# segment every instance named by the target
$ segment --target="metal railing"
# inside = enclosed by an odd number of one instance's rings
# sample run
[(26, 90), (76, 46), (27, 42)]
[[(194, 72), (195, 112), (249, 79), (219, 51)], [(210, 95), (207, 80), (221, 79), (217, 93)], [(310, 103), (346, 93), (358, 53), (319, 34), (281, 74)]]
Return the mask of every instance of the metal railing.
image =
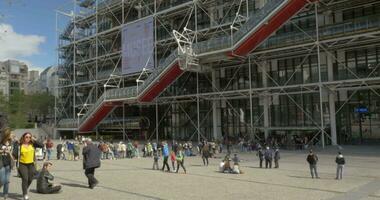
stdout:
[[(346, 36), (354, 34), (357, 34), (357, 32), (365, 31), (367, 32), (373, 29), (380, 29), (380, 15), (375, 15), (377, 16), (368, 17), (338, 24), (329, 25), (320, 27), (319, 31), (320, 35), (320, 39), (323, 40), (333, 38)], [(293, 32), (285, 34), (281, 34), (273, 36), (266, 41), (260, 48), (262, 49), (269, 48), (275, 48), (292, 45), (300, 44), (308, 42), (313, 42), (316, 37), (316, 33), (315, 29), (311, 29), (303, 32), (295, 33)]]
[(154, 69), (147, 79), (144, 80), (144, 83), (139, 86), (138, 90), (138, 94), (141, 94), (160, 74), (174, 62), (178, 59), (178, 48), (177, 48), (171, 52), (171, 54), (160, 62), (157, 68), (154, 68)]
[[(239, 28), (236, 32), (234, 32), (232, 36), (222, 36), (213, 38), (202, 42), (195, 43), (193, 47), (196, 54), (200, 54), (212, 51), (220, 50), (229, 48), (236, 44), (240, 41), (253, 29), (265, 23), (265, 19), (271, 16), (270, 13), (280, 6), (288, 0), (269, 0), (262, 9), (252, 13), (251, 14), (245, 24)], [(233, 38), (233, 42), (231, 45), (231, 37)]]

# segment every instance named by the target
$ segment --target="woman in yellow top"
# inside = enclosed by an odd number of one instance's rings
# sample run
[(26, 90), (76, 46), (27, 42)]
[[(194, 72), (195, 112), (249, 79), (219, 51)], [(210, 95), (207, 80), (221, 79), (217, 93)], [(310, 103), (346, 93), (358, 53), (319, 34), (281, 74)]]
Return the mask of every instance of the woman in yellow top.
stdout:
[(27, 132), (25, 133), (24, 133), (20, 139), (18, 151), (17, 161), (18, 167), (18, 171), (21, 177), (22, 181), (22, 186), (23, 198), (24, 200), (28, 200), (29, 199), (28, 194), (28, 189), (30, 185), (32, 182), (33, 178), (36, 173), (35, 164), (35, 148), (42, 148), (43, 144), (39, 142), (33, 137), (31, 133)]

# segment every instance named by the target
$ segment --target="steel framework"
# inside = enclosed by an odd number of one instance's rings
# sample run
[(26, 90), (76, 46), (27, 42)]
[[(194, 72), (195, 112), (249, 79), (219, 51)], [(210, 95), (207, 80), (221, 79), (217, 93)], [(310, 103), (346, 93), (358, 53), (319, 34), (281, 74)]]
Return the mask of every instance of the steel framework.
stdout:
[[(187, 72), (171, 86), (153, 103), (138, 104), (138, 108), (155, 107), (155, 126), (149, 137), (158, 139), (168, 132), (173, 133), (182, 129), (174, 130), (173, 127), (180, 127), (179, 116), (184, 116), (194, 131), (184, 138), (192, 138), (196, 133), (198, 142), (201, 138), (210, 139), (221, 138), (221, 133), (230, 130), (222, 130), (221, 118), (223, 118), (222, 110), (232, 110), (226, 117), (238, 118), (243, 115), (241, 110), (233, 105), (233, 100), (248, 99), (249, 120), (240, 120), (239, 124), (244, 124), (248, 136), (254, 139), (269, 138), (272, 130), (316, 130), (308, 143), (313, 144), (318, 142), (324, 147), (326, 142), (337, 145), (337, 132), (336, 117), (359, 90), (367, 90), (380, 97), (378, 89), (380, 82), (378, 71), (379, 63), (375, 62), (364, 76), (352, 70), (353, 66), (347, 66), (346, 52), (357, 49), (377, 47), (379, 45), (380, 25), (379, 14), (368, 15), (358, 19), (343, 21), (343, 10), (361, 7), (379, 7), (379, 2), (369, 0), (363, 1), (353, 0), (348, 3), (343, 0), (321, 0), (312, 3), (284, 26), (293, 29), (288, 33), (276, 33), (257, 49), (245, 57), (237, 56), (233, 58), (219, 54), (218, 50), (200, 55), (199, 64), (204, 70), (197, 72)], [(142, 79), (138, 74), (128, 75), (121, 75), (121, 27), (133, 21), (150, 15), (154, 17), (155, 31), (154, 60), (156, 64), (176, 47), (175, 34), (178, 38), (187, 39), (185, 48), (197, 43), (224, 35), (232, 38), (233, 33), (249, 18), (249, 13), (259, 9), (265, 5), (265, 1), (240, 1), (204, 0), (192, 1), (125, 0), (121, 1), (74, 1), (73, 11), (57, 11), (57, 18), (61, 15), (69, 17), (63, 29), (59, 28), (57, 20), (57, 29), (59, 37), (58, 63), (62, 77), (60, 92), (61, 96), (57, 101), (57, 118), (58, 130), (69, 130), (76, 131), (75, 123), (66, 126), (58, 121), (78, 120), (78, 116), (89, 104), (94, 103), (106, 89), (103, 85), (110, 81), (110, 77), (124, 87), (134, 84)], [(283, 98), (301, 112), (304, 120), (310, 120), (311, 124), (299, 126), (282, 126), (274, 125), (272, 108), (278, 105), (278, 98)], [(318, 95), (318, 106), (311, 111), (318, 110), (319, 117), (305, 107), (306, 102), (296, 100), (310, 94)], [(284, 73), (277, 67), (279, 60), (298, 58), (299, 62), (291, 67), (291, 73), (286, 68)], [(123, 103), (121, 116), (114, 113), (109, 117), (122, 118), (120, 125), (125, 140), (126, 109)], [(305, 74), (304, 66), (309, 62), (310, 66), (316, 64), (317, 73)], [(194, 117), (183, 105), (196, 103), (196, 111)], [(346, 77), (339, 78), (335, 68), (347, 71)], [(342, 93), (353, 92), (342, 101), (338, 100)], [(178, 32), (184, 28), (194, 30), (185, 35)], [(211, 106), (202, 113), (200, 105), (204, 103)], [(307, 76), (318, 76), (313, 81), (305, 82)], [(305, 28), (301, 23), (305, 21), (315, 26)], [(235, 70), (229, 78), (224, 73), (230, 69)], [(254, 109), (256, 98), (259, 102), (258, 111)], [(293, 81), (301, 74), (303, 80), (299, 82)], [(211, 126), (212, 134), (206, 134), (205, 130)], [(110, 20), (114, 23), (109, 27), (103, 28)], [(226, 84), (222, 86), (220, 79), (225, 79)], [(239, 74), (246, 69), (248, 74), (243, 75)], [(241, 83), (236, 77), (244, 77)], [(246, 85), (239, 89), (239, 84)], [(264, 132), (263, 137), (257, 132)], [(315, 57), (317, 62), (311, 62)]]

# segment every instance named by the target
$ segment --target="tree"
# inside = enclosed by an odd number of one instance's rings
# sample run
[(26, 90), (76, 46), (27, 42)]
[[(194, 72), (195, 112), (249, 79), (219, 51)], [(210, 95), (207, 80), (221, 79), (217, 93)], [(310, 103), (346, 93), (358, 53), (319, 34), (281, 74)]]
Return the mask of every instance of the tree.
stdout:
[(35, 122), (40, 122), (35, 120), (35, 116), (41, 119), (47, 117), (45, 116), (51, 115), (54, 107), (54, 96), (47, 93), (40, 94), (26, 95), (21, 92), (16, 92), (10, 96), (8, 100), (2, 96), (0, 96), (0, 113), (3, 112), (7, 116), (9, 123), (10, 128), (31, 128)]

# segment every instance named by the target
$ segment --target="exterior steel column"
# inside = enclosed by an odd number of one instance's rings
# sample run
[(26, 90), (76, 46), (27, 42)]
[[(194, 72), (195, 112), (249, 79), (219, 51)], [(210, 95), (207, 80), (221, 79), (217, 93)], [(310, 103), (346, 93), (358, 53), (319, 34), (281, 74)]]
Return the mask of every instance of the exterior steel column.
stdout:
[[(332, 145), (337, 145), (337, 138), (336, 119), (336, 114), (335, 116), (336, 111), (335, 104), (336, 98), (335, 91), (329, 91), (329, 105), (330, 123), (331, 139)], [(332, 56), (328, 54), (327, 57), (327, 61), (328, 79), (329, 81), (333, 81), (334, 80), (333, 73), (333, 60)]]
[(321, 68), (321, 57), (320, 52), (319, 33), (319, 28), (318, 9), (318, 2), (316, 2), (314, 6), (315, 6), (315, 12), (316, 30), (316, 41), (317, 47), (318, 65), (319, 84), (319, 88), (320, 110), (320, 122), (321, 136), (322, 148), (326, 147), (325, 146), (325, 137), (324, 122), (323, 103), (323, 89), (322, 85)]
[[(249, 77), (249, 86), (250, 90), (249, 92), (250, 114), (250, 131), (249, 135), (255, 138), (256, 135), (254, 125), (253, 116), (253, 112), (252, 91), (252, 72), (251, 57), (248, 57), (248, 61)], [(247, 4), (248, 6), (248, 1)]]
[[(269, 135), (269, 98), (268, 93), (269, 92), (265, 91), (263, 96), (260, 97), (262, 101), (263, 106), (264, 122), (264, 133), (265, 139), (267, 139)], [(262, 75), (263, 87), (266, 88), (268, 87), (267, 77), (267, 73), (266, 73), (268, 65), (268, 63), (266, 62), (261, 65), (264, 66), (261, 70), (262, 70)]]
[[(222, 135), (221, 132), (221, 112), (219, 106), (220, 108), (220, 101), (218, 100), (212, 100), (213, 118), (213, 140), (220, 139)], [(218, 88), (219, 88), (216, 80), (216, 74), (217, 74), (215, 70), (213, 70), (212, 73), (212, 85), (213, 85)]]
[(158, 127), (159, 129), (158, 114), (158, 104), (156, 100), (155, 110), (156, 114), (156, 121), (155, 119), (156, 123), (156, 142), (158, 145), (158, 138), (159, 134)]

